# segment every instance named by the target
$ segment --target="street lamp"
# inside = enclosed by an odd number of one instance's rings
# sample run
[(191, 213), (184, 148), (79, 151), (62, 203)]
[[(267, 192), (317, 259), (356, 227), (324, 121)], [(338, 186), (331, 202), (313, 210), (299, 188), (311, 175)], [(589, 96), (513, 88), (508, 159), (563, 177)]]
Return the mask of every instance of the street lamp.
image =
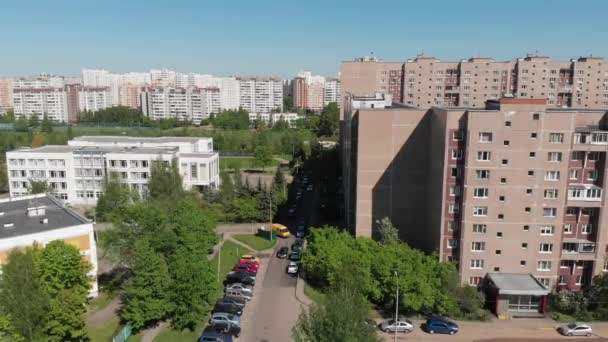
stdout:
[(394, 270), (394, 274), (397, 280), (396, 299), (395, 319), (394, 327), (395, 327), (394, 341), (396, 342), (397, 340), (397, 328), (398, 316), (399, 296), (399, 279), (398, 272)]

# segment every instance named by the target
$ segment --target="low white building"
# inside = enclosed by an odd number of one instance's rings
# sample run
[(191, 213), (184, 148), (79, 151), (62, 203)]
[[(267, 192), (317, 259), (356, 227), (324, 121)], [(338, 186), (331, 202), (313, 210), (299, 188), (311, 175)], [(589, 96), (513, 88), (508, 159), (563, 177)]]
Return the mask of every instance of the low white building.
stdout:
[(253, 125), (256, 120), (258, 120), (268, 126), (268, 125), (272, 126), (276, 123), (282, 120), (288, 123), (289, 127), (296, 127), (297, 120), (301, 118), (297, 113), (249, 113), (249, 119), (250, 125)]
[(92, 265), (88, 275), (91, 280), (91, 286), (89, 290), (89, 297), (97, 297), (98, 293), (97, 274), (98, 268), (96, 244), (92, 222), (71, 209), (67, 208), (59, 200), (49, 195), (39, 194), (16, 198), (0, 199), (0, 265), (6, 263), (9, 253), (13, 250), (32, 246), (34, 243), (43, 246), (53, 241), (62, 240), (67, 244), (78, 248), (81, 256)]
[(219, 168), (219, 154), (213, 150), (213, 142), (212, 138), (168, 137), (153, 138), (110, 136), (83, 136), (69, 141), (67, 145), (48, 145), (36, 148), (24, 148), (6, 153), (9, 180), (10, 196), (16, 198), (28, 195), (31, 181), (44, 181), (55, 196), (71, 204), (82, 205), (95, 205), (104, 190), (104, 181), (108, 175), (115, 174), (133, 190), (139, 192), (141, 196), (147, 196), (147, 185), (153, 161), (177, 162), (185, 189), (209, 187), (214, 188), (220, 185)]

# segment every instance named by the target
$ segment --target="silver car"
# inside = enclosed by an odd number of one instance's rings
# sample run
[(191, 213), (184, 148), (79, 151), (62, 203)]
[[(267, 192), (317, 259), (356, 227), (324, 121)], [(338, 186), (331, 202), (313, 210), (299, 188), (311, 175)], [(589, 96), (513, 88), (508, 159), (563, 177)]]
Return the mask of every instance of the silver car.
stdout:
[(228, 313), (217, 312), (217, 313), (212, 314), (212, 315), (209, 320), (209, 324), (222, 323), (231, 323), (240, 326), (240, 316), (235, 315)]
[(250, 295), (250, 297), (253, 293), (253, 287), (245, 285), (241, 283), (235, 283), (227, 285), (226, 284), (225, 291), (232, 290), (237, 290)]
[(587, 323), (579, 322), (575, 322), (559, 327), (558, 330), (562, 335), (569, 336), (590, 336), (593, 334), (591, 326)]
[(379, 327), (381, 331), (388, 332), (396, 332), (394, 331), (408, 333), (414, 331), (414, 326), (412, 322), (407, 319), (401, 318), (395, 323), (395, 319), (389, 319), (385, 320), (381, 323)]

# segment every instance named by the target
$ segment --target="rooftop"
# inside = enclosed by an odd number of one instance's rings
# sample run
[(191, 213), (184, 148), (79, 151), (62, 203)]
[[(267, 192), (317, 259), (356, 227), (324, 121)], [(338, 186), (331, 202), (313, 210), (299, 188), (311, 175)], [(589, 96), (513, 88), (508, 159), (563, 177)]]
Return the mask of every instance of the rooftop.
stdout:
[(192, 143), (197, 142), (202, 139), (205, 140), (212, 138), (206, 137), (178, 137), (174, 136), (158, 137), (143, 137), (121, 136), (80, 136), (71, 140), (74, 141), (99, 142), (107, 143), (110, 142), (137, 143), (159, 143), (182, 142), (190, 142)]
[[(58, 229), (89, 223), (92, 222), (71, 209), (63, 207), (60, 201), (48, 195), (33, 195), (14, 199), (6, 199), (0, 200), (0, 232), (0, 239), (10, 238), (19, 236), (28, 235)], [(28, 215), (28, 208), (44, 208), (44, 214), (35, 216)], [(49, 221), (43, 223), (44, 218)]]
[(158, 154), (175, 152), (179, 149), (176, 147), (129, 147), (113, 146), (89, 147), (58, 145), (46, 145), (41, 147), (31, 148), (21, 148), (12, 152), (27, 153), (118, 153), (141, 154)]
[(534, 295), (538, 296), (542, 295), (546, 295), (550, 292), (536, 280), (531, 274), (517, 273), (488, 273), (487, 276), (498, 290), (499, 294), (512, 295)]

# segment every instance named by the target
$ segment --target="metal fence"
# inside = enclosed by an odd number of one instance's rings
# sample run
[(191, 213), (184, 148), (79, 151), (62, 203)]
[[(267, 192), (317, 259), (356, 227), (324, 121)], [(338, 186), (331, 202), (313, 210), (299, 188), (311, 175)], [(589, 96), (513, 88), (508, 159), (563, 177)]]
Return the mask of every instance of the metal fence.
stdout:
[(127, 340), (131, 335), (132, 331), (132, 327), (130, 323), (127, 323), (115, 337), (113, 337), (112, 342), (126, 342)]

